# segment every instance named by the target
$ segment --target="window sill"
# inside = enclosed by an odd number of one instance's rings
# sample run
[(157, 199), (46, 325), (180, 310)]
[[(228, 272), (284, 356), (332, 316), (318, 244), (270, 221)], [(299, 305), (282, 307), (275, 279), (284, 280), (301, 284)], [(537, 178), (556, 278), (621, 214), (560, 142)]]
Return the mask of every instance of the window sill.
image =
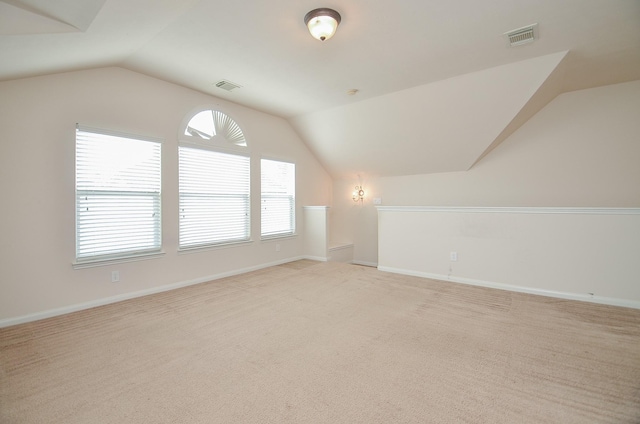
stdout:
[(179, 248), (178, 251), (179, 254), (186, 254), (210, 250), (215, 250), (241, 246), (253, 243), (253, 240), (249, 239), (250, 240), (245, 240), (225, 243), (206, 245), (190, 247), (183, 248)]
[(88, 268), (97, 267), (130, 262), (135, 262), (159, 258), (165, 255), (165, 251), (155, 252), (145, 253), (123, 257), (115, 258), (91, 259), (73, 262), (72, 266), (74, 270)]
[(266, 242), (274, 240), (279, 240), (291, 238), (291, 239), (299, 237), (298, 236), (298, 234), (294, 233), (293, 234), (289, 233), (285, 234), (279, 234), (261, 237), (261, 242)]

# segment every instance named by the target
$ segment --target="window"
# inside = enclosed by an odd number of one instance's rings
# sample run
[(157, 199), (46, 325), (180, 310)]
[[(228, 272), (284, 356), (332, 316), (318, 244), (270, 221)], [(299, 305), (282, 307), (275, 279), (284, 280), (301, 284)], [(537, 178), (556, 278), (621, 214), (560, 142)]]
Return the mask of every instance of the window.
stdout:
[(229, 116), (219, 111), (205, 110), (192, 117), (186, 127), (182, 143), (179, 148), (179, 247), (185, 249), (248, 241), (250, 237), (250, 156), (217, 151), (218, 147), (227, 150), (243, 151), (246, 147), (246, 141), (240, 128)]
[(180, 234), (180, 248), (186, 248), (248, 240), (250, 236), (250, 164), (249, 157), (181, 146), (179, 150)]
[(137, 137), (121, 135), (110, 132), (80, 127), (76, 131), (76, 261), (84, 261), (128, 257), (161, 250), (161, 145), (159, 141), (142, 140)]
[(261, 162), (261, 236), (264, 238), (291, 235), (295, 232), (295, 165), (291, 163), (262, 159)]

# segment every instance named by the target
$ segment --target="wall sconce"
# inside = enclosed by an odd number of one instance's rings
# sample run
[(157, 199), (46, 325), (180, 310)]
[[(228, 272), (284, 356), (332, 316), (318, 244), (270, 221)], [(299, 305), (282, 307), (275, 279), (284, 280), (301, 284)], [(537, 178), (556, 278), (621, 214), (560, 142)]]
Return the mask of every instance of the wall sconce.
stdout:
[(363, 202), (364, 194), (365, 194), (363, 188), (362, 190), (362, 186), (355, 186), (355, 189), (352, 195), (352, 198), (354, 202), (359, 202), (357, 201)]
[(315, 9), (307, 13), (304, 18), (305, 25), (308, 27), (309, 31), (313, 37), (321, 41), (327, 40), (333, 36), (341, 20), (341, 16), (337, 11), (327, 8), (318, 8), (320, 9)]

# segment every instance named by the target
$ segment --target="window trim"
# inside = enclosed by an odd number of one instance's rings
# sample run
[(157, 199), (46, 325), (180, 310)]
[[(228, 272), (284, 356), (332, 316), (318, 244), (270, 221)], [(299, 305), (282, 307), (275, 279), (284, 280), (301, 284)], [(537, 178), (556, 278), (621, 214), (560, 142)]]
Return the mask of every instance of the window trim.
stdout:
[[(76, 123), (76, 127), (74, 133), (74, 259), (71, 264), (73, 269), (79, 269), (102, 266), (119, 263), (131, 262), (162, 257), (165, 253), (163, 249), (164, 244), (163, 219), (163, 191), (162, 187), (163, 173), (162, 169), (163, 165), (163, 149), (164, 140), (157, 137), (141, 135), (122, 131), (99, 128), (83, 125)], [(78, 190), (78, 176), (77, 172), (78, 154), (78, 147), (77, 143), (78, 131), (145, 142), (156, 143), (159, 148), (159, 190), (157, 194), (158, 209), (159, 213), (158, 224), (158, 247), (118, 253), (110, 253), (90, 256), (78, 257), (78, 192), (91, 192), (95, 190)], [(116, 193), (116, 190), (111, 190), (107, 193)], [(140, 192), (130, 192), (133, 193), (142, 193)]]
[(217, 250), (235, 247), (238, 247), (254, 243), (254, 239), (250, 238), (249, 239), (236, 241), (224, 242), (214, 244), (200, 245), (195, 246), (183, 247), (178, 246), (177, 252), (180, 254), (185, 254), (194, 253), (211, 250)]
[(163, 250), (158, 251), (151, 251), (143, 253), (135, 254), (125, 257), (111, 257), (113, 258), (103, 257), (99, 259), (79, 260), (72, 262), (72, 267), (74, 270), (81, 269), (105, 266), (116, 264), (134, 262), (155, 259), (165, 256), (166, 252)]

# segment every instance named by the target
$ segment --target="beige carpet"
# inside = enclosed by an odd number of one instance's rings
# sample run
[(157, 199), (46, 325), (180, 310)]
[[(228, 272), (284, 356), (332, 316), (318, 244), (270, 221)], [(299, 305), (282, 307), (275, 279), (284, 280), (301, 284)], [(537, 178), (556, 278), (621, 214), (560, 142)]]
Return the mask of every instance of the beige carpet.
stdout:
[(301, 261), (222, 280), (0, 330), (0, 422), (5, 423), (531, 423), (640, 423), (640, 311), (561, 300), (390, 274), (354, 265)]

